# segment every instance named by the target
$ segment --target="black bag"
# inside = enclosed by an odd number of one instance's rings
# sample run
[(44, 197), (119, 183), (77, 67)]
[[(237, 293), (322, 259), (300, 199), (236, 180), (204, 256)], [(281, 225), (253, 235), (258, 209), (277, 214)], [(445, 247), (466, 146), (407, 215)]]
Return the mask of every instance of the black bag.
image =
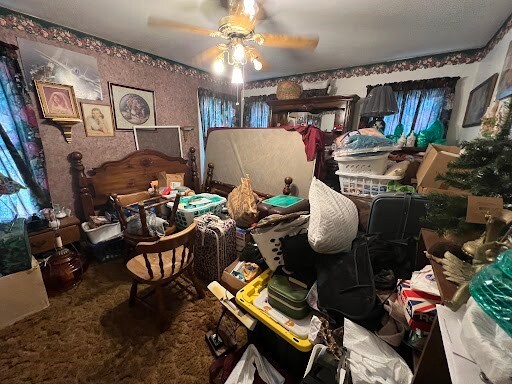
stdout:
[(337, 255), (322, 255), (318, 258), (317, 267), (318, 308), (338, 324), (342, 324), (344, 316), (372, 331), (382, 328), (381, 319), (385, 312), (382, 304), (376, 295), (373, 272), (368, 251), (368, 244), (365, 237), (359, 237), (354, 240), (351, 251)]
[(421, 220), (426, 216), (426, 206), (427, 198), (423, 195), (407, 193), (385, 193), (379, 195), (373, 200), (369, 215), (367, 234), (381, 234), (382, 238), (388, 240), (405, 239), (411, 237), (418, 238), (421, 228)]
[(311, 247), (308, 240), (308, 236), (307, 232), (301, 233), (299, 231), (299, 234), (291, 236), (288, 235), (280, 238), (281, 248), (284, 264), (287, 269), (291, 271), (298, 271), (304, 269), (309, 269), (314, 268), (318, 254)]

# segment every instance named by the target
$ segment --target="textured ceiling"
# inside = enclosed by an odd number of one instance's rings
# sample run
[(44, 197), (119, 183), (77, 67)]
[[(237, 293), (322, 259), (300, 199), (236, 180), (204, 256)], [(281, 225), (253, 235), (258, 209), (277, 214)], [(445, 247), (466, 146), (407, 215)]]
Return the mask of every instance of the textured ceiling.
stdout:
[[(270, 19), (261, 22), (255, 29), (260, 32), (319, 35), (319, 44), (315, 52), (299, 52), (277, 48), (262, 47), (261, 51), (272, 67), (268, 71), (256, 72), (252, 69), (246, 72), (246, 81), (279, 76), (382, 62), (418, 56), (483, 47), (512, 12), (512, 0), (389, 0), (267, 0), (263, 2)], [(99, 37), (189, 65), (196, 54), (221, 41), (207, 36), (198, 36), (171, 30), (152, 29), (146, 26), (148, 16), (158, 16), (209, 28), (217, 29), (217, 21), (223, 14), (223, 10), (215, 6), (217, 0), (147, 0), (143, 1), (109, 0), (0, 0), (0, 4), (8, 8)], [(210, 70), (206, 63), (201, 69)]]

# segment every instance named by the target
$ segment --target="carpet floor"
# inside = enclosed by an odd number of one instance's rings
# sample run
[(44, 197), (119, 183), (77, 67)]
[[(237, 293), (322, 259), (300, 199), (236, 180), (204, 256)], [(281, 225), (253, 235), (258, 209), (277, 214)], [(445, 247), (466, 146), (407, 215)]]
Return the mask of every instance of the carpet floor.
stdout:
[(171, 324), (167, 332), (159, 333), (155, 315), (139, 303), (133, 308), (127, 307), (131, 281), (120, 260), (107, 263), (91, 265), (78, 286), (64, 293), (50, 299), (50, 307), (0, 331), (0, 383), (10, 384), (25, 383), (99, 383), (178, 383), (183, 384), (208, 383), (208, 368), (214, 360), (204, 339), (206, 330), (213, 329), (221, 311), (221, 305), (209, 291), (205, 290), (206, 297), (200, 300), (193, 294), (185, 292), (176, 293), (176, 287), (169, 286), (165, 291)]

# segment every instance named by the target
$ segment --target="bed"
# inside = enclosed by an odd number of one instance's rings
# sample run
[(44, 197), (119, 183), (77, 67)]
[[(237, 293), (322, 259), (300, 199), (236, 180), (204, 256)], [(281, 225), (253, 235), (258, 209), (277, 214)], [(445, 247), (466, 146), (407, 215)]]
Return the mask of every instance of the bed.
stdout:
[(95, 212), (103, 210), (111, 194), (126, 194), (148, 190), (151, 180), (157, 180), (159, 172), (164, 171), (168, 173), (185, 173), (185, 185), (196, 191), (200, 191), (201, 189), (197, 167), (195, 147), (190, 147), (188, 160), (177, 157), (170, 157), (160, 152), (152, 150), (136, 150), (120, 160), (110, 161), (103, 164), (86, 172), (85, 168), (82, 162), (83, 156), (81, 152), (71, 152), (68, 158), (71, 164), (73, 179), (73, 189), (79, 201), (81, 210), (80, 215), (83, 220), (87, 220), (89, 216), (95, 215)]

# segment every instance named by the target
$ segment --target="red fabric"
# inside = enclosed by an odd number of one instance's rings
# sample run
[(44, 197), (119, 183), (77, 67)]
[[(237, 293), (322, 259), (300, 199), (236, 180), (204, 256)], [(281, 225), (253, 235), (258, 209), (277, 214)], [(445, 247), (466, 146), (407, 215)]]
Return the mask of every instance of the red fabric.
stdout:
[(294, 130), (301, 133), (303, 142), (305, 146), (307, 161), (313, 161), (316, 157), (315, 171), (314, 173), (316, 177), (320, 176), (323, 169), (323, 161), (324, 139), (322, 131), (318, 128), (309, 124), (308, 126), (283, 126), (283, 128), (289, 131)]

